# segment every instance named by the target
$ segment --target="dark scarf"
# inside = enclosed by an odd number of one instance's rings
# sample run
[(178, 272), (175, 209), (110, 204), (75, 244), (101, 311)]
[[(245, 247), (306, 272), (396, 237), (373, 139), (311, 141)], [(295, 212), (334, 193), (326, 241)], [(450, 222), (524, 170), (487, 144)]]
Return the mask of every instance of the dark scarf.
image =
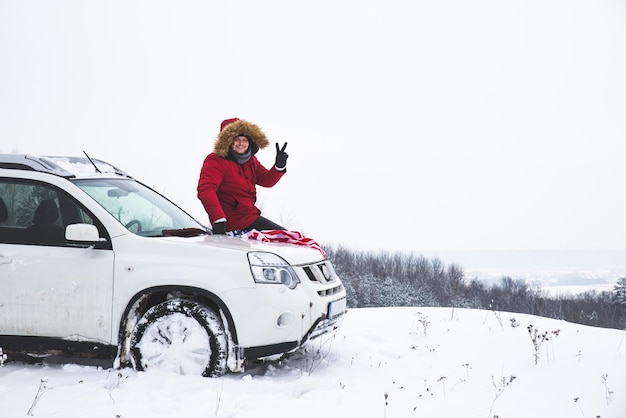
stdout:
[(244, 154), (238, 154), (231, 149), (229, 149), (229, 153), (232, 158), (239, 164), (243, 164), (249, 160), (252, 156), (252, 152), (250, 146)]

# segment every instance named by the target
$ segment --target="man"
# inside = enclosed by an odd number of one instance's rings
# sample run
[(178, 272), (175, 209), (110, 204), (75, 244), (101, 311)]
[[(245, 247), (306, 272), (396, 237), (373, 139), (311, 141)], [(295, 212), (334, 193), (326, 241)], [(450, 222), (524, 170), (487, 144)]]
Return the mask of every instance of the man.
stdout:
[(269, 142), (262, 130), (256, 125), (244, 120), (233, 118), (223, 121), (212, 153), (205, 158), (201, 171), (197, 189), (197, 195), (204, 207), (212, 224), (214, 234), (223, 234), (228, 231), (241, 231), (278, 229), (283, 231), (285, 228), (261, 216), (261, 211), (256, 206), (256, 185), (272, 188), (286, 172), (286, 163), (288, 155), (285, 151), (287, 144), (286, 142), (281, 149), (276, 142), (276, 163), (268, 170), (258, 161), (255, 155), (259, 150), (268, 146)]

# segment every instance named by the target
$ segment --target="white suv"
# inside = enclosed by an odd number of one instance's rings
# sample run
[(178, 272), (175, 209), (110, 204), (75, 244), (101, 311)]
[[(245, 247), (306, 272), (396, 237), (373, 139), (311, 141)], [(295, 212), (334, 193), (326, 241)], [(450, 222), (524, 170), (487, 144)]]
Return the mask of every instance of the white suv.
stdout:
[(229, 371), (242, 371), (245, 359), (255, 359), (278, 355), (295, 350), (306, 341), (338, 328), (346, 311), (346, 293), (329, 260), (319, 250), (300, 245), (268, 243), (212, 234), (201, 224), (169, 200), (110, 164), (87, 157), (46, 157), (0, 153), (0, 346), (5, 351), (44, 355), (62, 353), (114, 360), (116, 366), (132, 366), (139, 370), (155, 368), (205, 376), (219, 376)]

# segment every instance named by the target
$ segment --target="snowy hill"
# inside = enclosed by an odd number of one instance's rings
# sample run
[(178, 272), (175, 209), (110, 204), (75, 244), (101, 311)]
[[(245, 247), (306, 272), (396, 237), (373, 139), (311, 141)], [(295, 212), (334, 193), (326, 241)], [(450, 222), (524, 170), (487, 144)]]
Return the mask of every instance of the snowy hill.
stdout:
[(560, 418), (585, 417), (620, 418), (626, 416), (626, 331), (595, 328), (526, 315), (464, 309), (412, 307), (357, 309), (350, 310), (342, 326), (332, 338), (310, 343), (306, 350), (280, 362), (255, 365), (242, 374), (231, 374), (219, 379), (152, 373), (138, 373), (128, 369), (112, 370), (76, 365), (27, 365), (6, 362), (0, 369), (0, 418), (24, 417), (33, 403), (43, 378), (48, 389), (34, 405), (33, 414), (40, 417), (156, 417), (353, 417), (410, 417), (517, 418), (540, 417)]

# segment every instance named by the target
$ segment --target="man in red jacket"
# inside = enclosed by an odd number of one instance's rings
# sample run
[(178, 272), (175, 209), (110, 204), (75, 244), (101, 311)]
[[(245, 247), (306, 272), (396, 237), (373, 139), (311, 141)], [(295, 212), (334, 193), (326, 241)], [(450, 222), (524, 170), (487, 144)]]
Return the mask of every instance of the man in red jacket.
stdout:
[(289, 155), (285, 152), (286, 142), (281, 149), (276, 143), (277, 154), (275, 164), (269, 171), (254, 157), (258, 150), (268, 146), (269, 142), (262, 130), (256, 125), (244, 120), (234, 118), (224, 120), (221, 125), (221, 129), (214, 146), (214, 151), (205, 158), (200, 174), (197, 190), (197, 195), (204, 207), (212, 224), (214, 234), (223, 234), (227, 231), (237, 231), (285, 229), (283, 227), (261, 216), (261, 211), (256, 206), (256, 186), (273, 187), (286, 172), (286, 161)]

